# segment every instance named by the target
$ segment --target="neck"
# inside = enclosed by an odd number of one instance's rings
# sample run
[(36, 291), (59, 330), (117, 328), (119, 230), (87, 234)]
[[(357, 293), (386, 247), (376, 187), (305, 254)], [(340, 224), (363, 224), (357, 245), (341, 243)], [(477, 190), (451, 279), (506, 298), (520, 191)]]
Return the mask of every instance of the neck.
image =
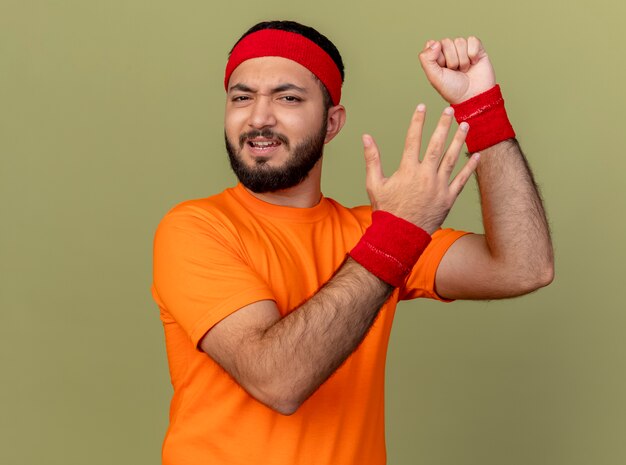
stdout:
[(286, 206), (300, 208), (310, 208), (318, 204), (321, 199), (321, 170), (322, 160), (320, 159), (301, 183), (291, 188), (277, 191), (262, 193), (255, 193), (246, 188), (253, 196), (265, 202), (280, 206)]

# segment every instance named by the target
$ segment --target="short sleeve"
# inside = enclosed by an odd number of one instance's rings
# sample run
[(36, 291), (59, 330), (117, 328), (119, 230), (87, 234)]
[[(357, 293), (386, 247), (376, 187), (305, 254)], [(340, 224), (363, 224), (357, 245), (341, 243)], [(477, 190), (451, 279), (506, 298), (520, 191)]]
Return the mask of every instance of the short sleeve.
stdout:
[(420, 297), (430, 298), (445, 301), (449, 301), (439, 296), (435, 290), (435, 279), (438, 267), (443, 257), (451, 245), (458, 239), (469, 233), (448, 228), (437, 230), (432, 236), (432, 240), (414, 267), (405, 285), (400, 291), (399, 300), (408, 300)]
[(236, 233), (223, 219), (200, 207), (182, 204), (170, 211), (160, 223), (155, 236), (153, 270), (153, 294), (162, 311), (166, 311), (185, 330), (195, 347), (207, 331), (228, 315), (247, 305), (260, 300), (274, 300), (273, 293), (264, 281), (249, 264)]

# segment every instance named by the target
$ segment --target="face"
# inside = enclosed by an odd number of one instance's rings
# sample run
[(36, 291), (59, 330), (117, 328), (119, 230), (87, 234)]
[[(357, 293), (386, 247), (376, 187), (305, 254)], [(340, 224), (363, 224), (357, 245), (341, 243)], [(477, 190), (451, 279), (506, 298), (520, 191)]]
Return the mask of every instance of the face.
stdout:
[(240, 182), (255, 193), (273, 192), (296, 186), (304, 180), (321, 157), (327, 134), (327, 113), (320, 84), (309, 70), (290, 60), (278, 57), (263, 57), (245, 61), (237, 67), (230, 77), (225, 114), (225, 142), (231, 165)]

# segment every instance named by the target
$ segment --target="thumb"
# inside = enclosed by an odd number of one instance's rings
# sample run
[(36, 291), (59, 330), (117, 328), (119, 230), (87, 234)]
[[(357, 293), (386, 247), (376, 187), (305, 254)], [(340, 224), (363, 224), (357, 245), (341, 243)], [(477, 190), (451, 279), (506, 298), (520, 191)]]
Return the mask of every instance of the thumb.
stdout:
[(419, 55), (419, 60), (428, 80), (433, 84), (440, 81), (443, 73), (442, 67), (445, 66), (445, 58), (443, 54), (441, 42), (430, 40), (426, 42), (425, 47)]
[(364, 148), (364, 152), (366, 168), (366, 187), (368, 191), (378, 185), (384, 180), (384, 176), (380, 160), (380, 156), (378, 148), (373, 138), (369, 135), (366, 134), (362, 136), (362, 140)]

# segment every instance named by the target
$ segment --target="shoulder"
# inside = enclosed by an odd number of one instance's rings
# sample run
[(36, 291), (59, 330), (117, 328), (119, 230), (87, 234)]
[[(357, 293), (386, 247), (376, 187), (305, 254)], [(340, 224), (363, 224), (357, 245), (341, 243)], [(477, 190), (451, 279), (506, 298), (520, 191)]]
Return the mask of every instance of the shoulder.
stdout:
[(189, 200), (177, 204), (166, 213), (157, 226), (155, 234), (155, 247), (167, 244), (178, 247), (190, 242), (196, 243), (206, 243), (206, 241), (216, 241), (223, 244), (239, 242), (241, 226), (237, 218), (246, 217), (240, 212), (241, 207), (231, 196), (228, 189), (220, 193), (209, 197)]
[(167, 212), (162, 219), (159, 225), (160, 228), (166, 225), (177, 224), (195, 224), (199, 226), (203, 224), (214, 224), (218, 222), (228, 223), (230, 218), (236, 215), (241, 208), (233, 198), (229, 188), (220, 193), (204, 198), (193, 199), (184, 201), (176, 205)]
[(365, 227), (369, 226), (371, 223), (371, 217), (372, 211), (371, 206), (358, 206), (350, 209), (351, 214)]

